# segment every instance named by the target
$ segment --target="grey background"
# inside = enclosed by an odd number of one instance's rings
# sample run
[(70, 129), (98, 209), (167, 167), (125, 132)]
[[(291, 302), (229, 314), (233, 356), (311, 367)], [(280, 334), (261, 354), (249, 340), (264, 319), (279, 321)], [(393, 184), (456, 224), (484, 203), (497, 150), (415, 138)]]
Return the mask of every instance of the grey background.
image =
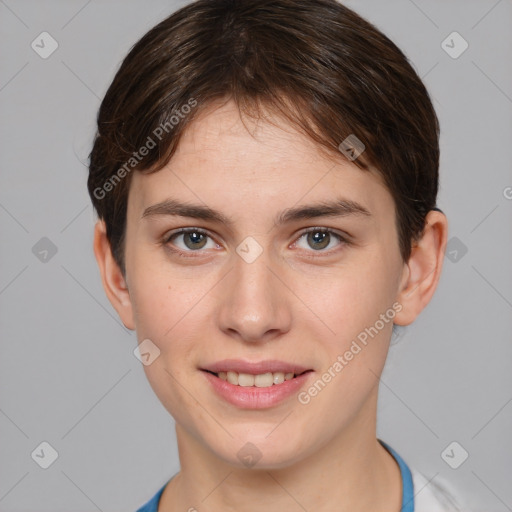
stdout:
[[(151, 390), (134, 352), (136, 335), (124, 328), (105, 296), (92, 250), (94, 216), (86, 188), (86, 165), (98, 106), (124, 54), (148, 29), (186, 2), (0, 0), (0, 142), (0, 224), (1, 228), (0, 261), (0, 511), (134, 511), (179, 469), (173, 421)], [(392, 1), (360, 0), (344, 2), (382, 29), (407, 54), (433, 96), (441, 124), (441, 187), (438, 204), (449, 217), (451, 240), (440, 285), (431, 303), (414, 324), (402, 330), (391, 350), (381, 383), (378, 434), (427, 477), (448, 479), (475, 511), (500, 512), (512, 509), (512, 371), (512, 228), (512, 99), (512, 0)], [(48, 31), (60, 46), (48, 59), (42, 59), (30, 46), (42, 31)], [(449, 467), (440, 454), (454, 440), (470, 454), (458, 470)], [(45, 440), (58, 451), (58, 459), (47, 469), (42, 469), (30, 455)], [(455, 60), (440, 45), (455, 30), (469, 43), (469, 48)], [(41, 261), (41, 241), (46, 236), (58, 250)], [(453, 458), (461, 457), (457, 447)]]

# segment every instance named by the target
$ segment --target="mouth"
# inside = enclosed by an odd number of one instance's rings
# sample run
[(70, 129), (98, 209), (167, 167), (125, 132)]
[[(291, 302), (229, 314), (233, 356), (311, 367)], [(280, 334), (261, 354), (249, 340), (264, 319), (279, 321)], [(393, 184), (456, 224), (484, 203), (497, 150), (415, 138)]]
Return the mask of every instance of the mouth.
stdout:
[(214, 372), (210, 370), (202, 370), (214, 376), (235, 386), (246, 387), (266, 388), (283, 384), (285, 381), (289, 381), (297, 378), (300, 376), (313, 371), (314, 370), (308, 370), (293, 372), (279, 372), (281, 371), (260, 373), (256, 374), (231, 371), (224, 371)]
[(236, 407), (242, 409), (264, 410), (284, 404), (309, 382), (314, 374), (314, 369), (305, 366), (276, 359), (271, 360), (253, 361), (242, 359), (224, 359), (198, 368), (205, 377), (208, 384), (216, 396)]
[(284, 404), (306, 386), (314, 374), (314, 370), (280, 361), (267, 361), (256, 363), (239, 360), (225, 360), (208, 366), (208, 368), (199, 368), (202, 374), (206, 377), (206, 381), (215, 395), (224, 401), (240, 409), (264, 410)]

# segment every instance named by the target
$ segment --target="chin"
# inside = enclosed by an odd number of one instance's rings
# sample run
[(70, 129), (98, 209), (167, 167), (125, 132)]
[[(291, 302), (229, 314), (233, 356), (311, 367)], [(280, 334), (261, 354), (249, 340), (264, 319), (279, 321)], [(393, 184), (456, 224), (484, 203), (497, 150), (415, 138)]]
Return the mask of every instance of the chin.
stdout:
[(288, 443), (285, 436), (281, 436), (271, 440), (267, 435), (272, 429), (265, 428), (261, 435), (243, 436), (238, 436), (234, 435), (234, 439), (230, 439), (224, 446), (210, 446), (213, 453), (227, 464), (240, 469), (244, 468), (254, 470), (273, 470), (286, 468), (296, 463), (308, 455), (300, 452), (298, 443), (292, 442), (288, 437)]

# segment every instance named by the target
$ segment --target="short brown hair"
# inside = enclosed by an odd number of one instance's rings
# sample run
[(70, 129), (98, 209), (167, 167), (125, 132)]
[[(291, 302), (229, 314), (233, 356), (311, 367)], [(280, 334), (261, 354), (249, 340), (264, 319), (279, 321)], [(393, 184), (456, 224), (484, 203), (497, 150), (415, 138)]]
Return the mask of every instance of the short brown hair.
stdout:
[[(136, 43), (123, 61), (100, 106), (97, 131), (90, 157), (88, 188), (91, 199), (100, 219), (104, 219), (113, 256), (125, 275), (124, 238), (126, 227), (127, 201), (131, 175), (127, 162), (135, 171), (156, 172), (169, 162), (185, 129), (201, 111), (217, 100), (235, 100), (241, 113), (259, 113), (262, 105), (287, 119), (330, 153), (345, 158), (337, 147), (350, 135), (355, 135), (365, 146), (365, 151), (353, 162), (362, 169), (376, 167), (394, 199), (400, 252), (404, 262), (410, 258), (411, 245), (423, 232), (426, 214), (435, 207), (438, 188), (439, 148), (439, 122), (426, 88), (402, 51), (374, 26), (335, 0), (198, 0), (183, 7), (151, 29)], [(141, 147), (149, 145), (149, 138), (153, 144), (140, 160), (134, 156)]]

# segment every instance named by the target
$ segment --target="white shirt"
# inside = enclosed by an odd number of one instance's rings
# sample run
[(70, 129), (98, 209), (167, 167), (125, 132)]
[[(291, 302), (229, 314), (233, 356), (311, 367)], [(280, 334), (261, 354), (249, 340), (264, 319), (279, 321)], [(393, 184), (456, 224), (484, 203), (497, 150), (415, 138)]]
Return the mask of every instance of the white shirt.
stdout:
[(445, 481), (441, 481), (437, 478), (430, 481), (422, 474), (415, 470), (411, 469), (411, 473), (413, 481), (414, 491), (414, 497), (415, 503), (414, 512), (470, 512), (466, 506), (462, 507), (463, 504), (461, 500), (456, 498), (454, 492)]

